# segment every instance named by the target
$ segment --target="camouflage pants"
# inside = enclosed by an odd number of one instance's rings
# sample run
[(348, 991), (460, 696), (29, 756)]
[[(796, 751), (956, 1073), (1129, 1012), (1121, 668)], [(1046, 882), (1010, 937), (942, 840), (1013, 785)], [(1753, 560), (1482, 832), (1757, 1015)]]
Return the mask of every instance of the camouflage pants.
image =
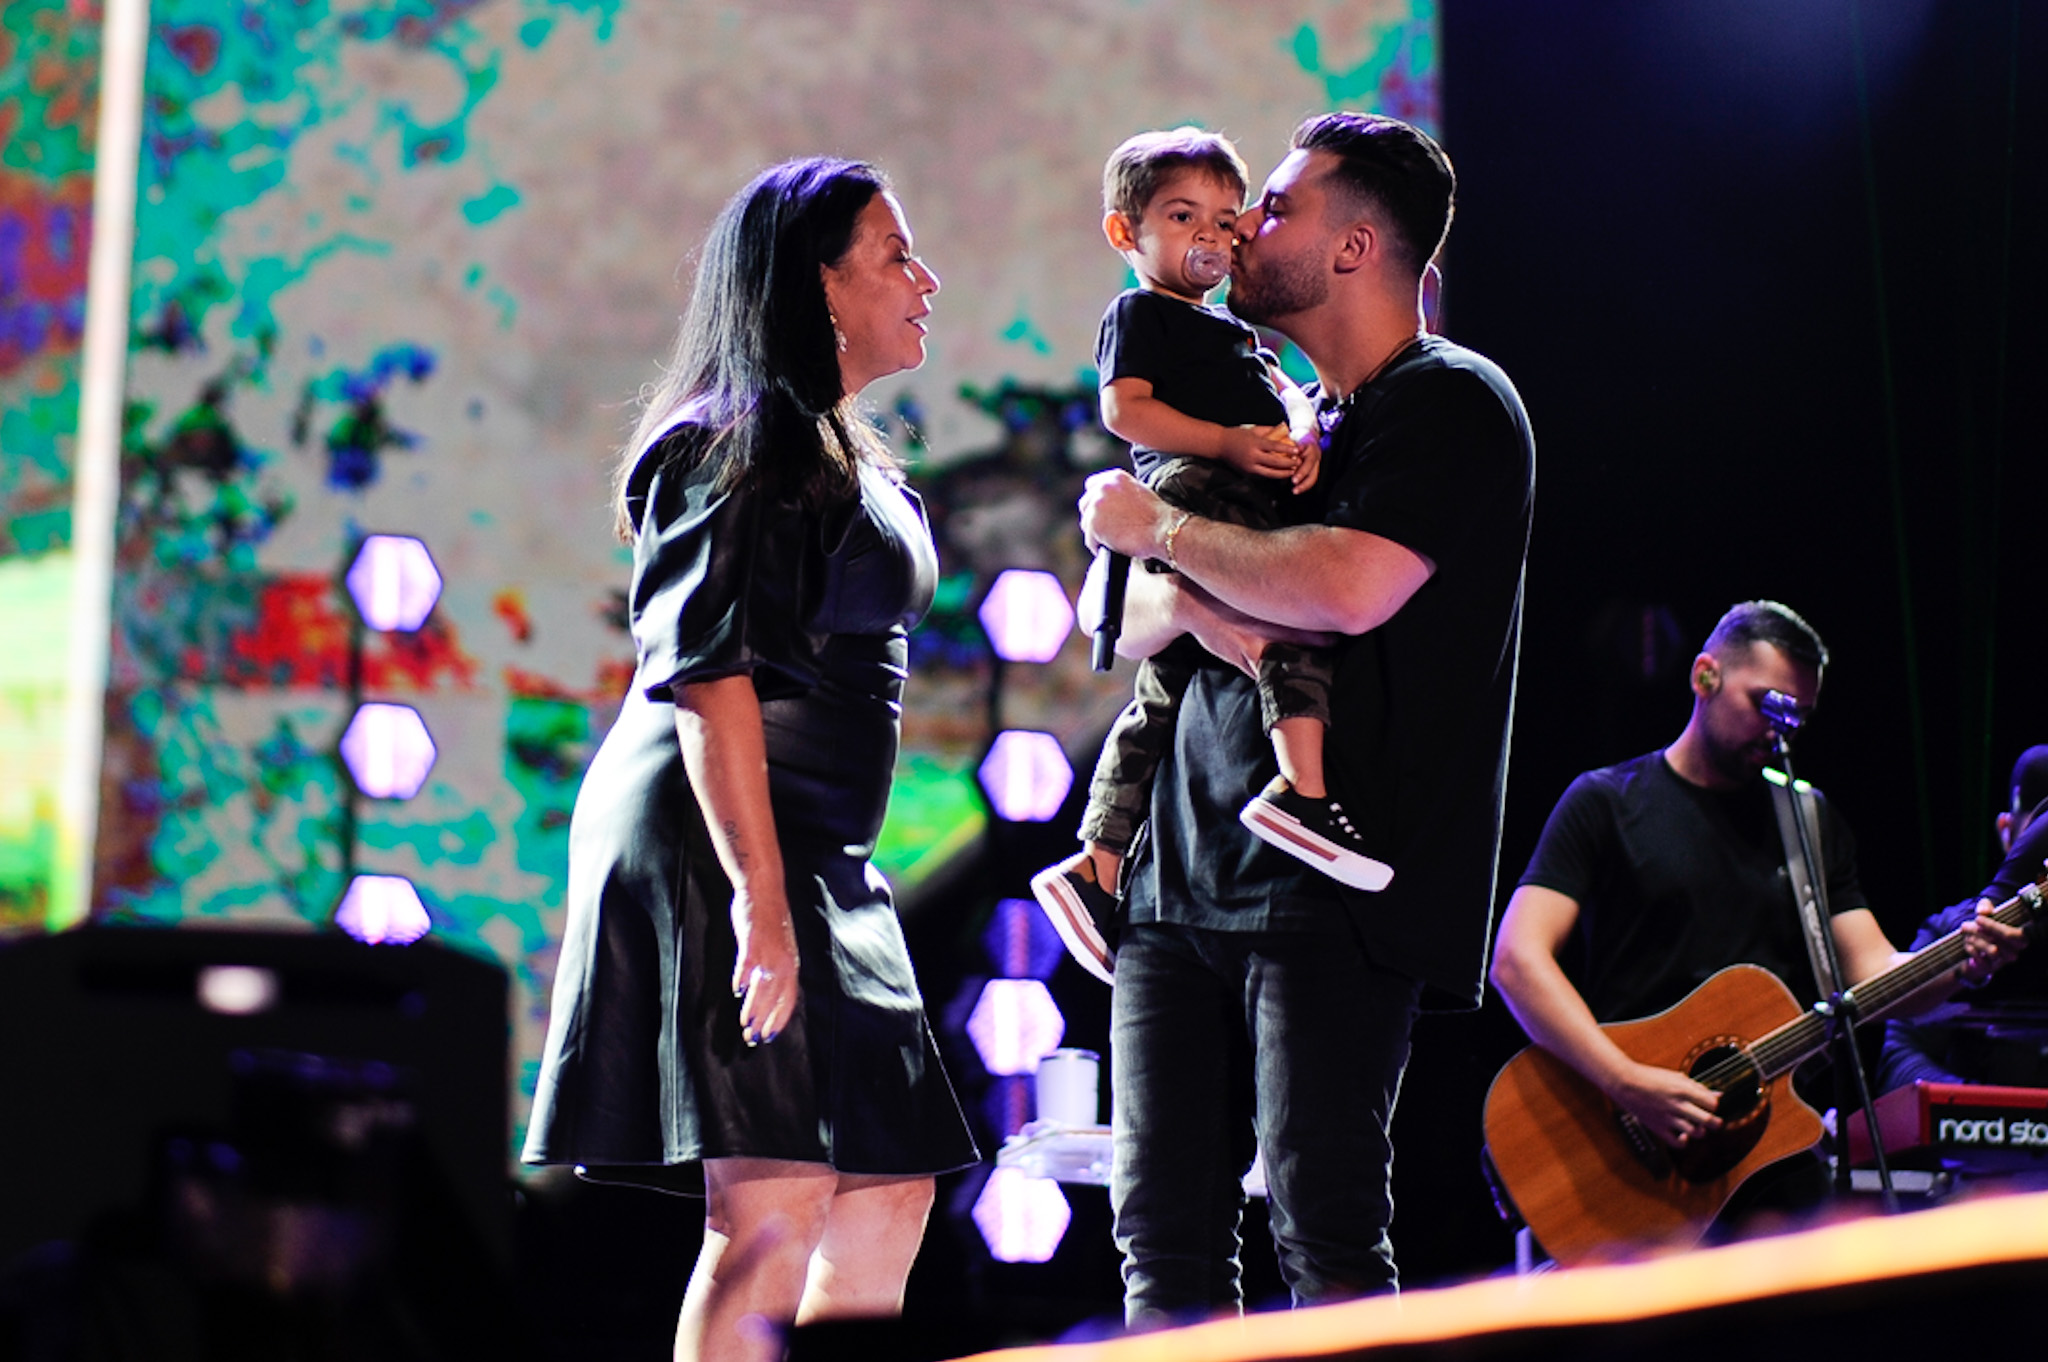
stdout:
[[(1088, 804), (1080, 829), (1080, 839), (1123, 854), (1149, 814), (1152, 780), (1174, 732), (1180, 701), (1197, 668), (1213, 661), (1192, 638), (1181, 638), (1137, 667), (1133, 698), (1111, 726), (1091, 779)], [(1214, 460), (1174, 457), (1155, 470), (1149, 484), (1167, 503), (1205, 517), (1258, 530), (1278, 527), (1277, 496), (1284, 494), (1284, 482), (1255, 478)], [(1262, 726), (1268, 732), (1282, 719), (1308, 717), (1328, 726), (1332, 660), (1329, 650), (1279, 642), (1268, 644), (1257, 671)], [(1145, 563), (1144, 570), (1165, 571), (1164, 564)]]

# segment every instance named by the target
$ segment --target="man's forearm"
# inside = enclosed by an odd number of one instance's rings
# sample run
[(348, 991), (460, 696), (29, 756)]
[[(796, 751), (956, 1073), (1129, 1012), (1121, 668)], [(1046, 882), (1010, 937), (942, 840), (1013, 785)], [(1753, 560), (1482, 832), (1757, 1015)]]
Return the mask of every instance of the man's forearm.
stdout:
[(1233, 612), (1274, 626), (1326, 633), (1359, 635), (1387, 621), (1428, 579), (1434, 568), (1427, 558), (1393, 541), (1361, 530), (1319, 525), (1267, 531), (1247, 529), (1177, 510), (1120, 469), (1091, 475), (1080, 502), (1082, 526), (1091, 548), (1105, 545), (1132, 556), (1162, 559)]
[(1428, 561), (1393, 541), (1359, 531), (1319, 525), (1260, 531), (1193, 516), (1174, 534), (1174, 561), (1179, 570), (1223, 602), (1253, 618), (1288, 627), (1355, 635), (1379, 626), (1396, 613), (1432, 573)]

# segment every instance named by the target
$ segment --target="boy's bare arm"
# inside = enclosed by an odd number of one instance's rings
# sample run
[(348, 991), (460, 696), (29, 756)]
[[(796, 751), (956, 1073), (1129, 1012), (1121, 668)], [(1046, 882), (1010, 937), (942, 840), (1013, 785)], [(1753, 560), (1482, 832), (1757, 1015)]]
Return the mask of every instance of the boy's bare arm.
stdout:
[(1300, 453), (1284, 427), (1226, 426), (1184, 414), (1154, 395), (1150, 381), (1126, 376), (1105, 384), (1100, 395), (1103, 424), (1114, 434), (1132, 444), (1167, 453), (1219, 460), (1252, 475), (1277, 478), (1294, 476)]

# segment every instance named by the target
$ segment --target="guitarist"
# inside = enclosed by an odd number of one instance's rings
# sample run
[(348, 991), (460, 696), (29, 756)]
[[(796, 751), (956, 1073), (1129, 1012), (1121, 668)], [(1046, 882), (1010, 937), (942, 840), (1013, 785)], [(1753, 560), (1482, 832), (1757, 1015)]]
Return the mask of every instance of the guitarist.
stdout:
[[(1980, 1019), (1971, 1025), (1956, 1017), (1936, 1016), (1888, 1021), (1879, 1066), (1879, 1090), (1886, 1091), (1918, 1081), (1968, 1082), (2048, 1087), (2048, 1057), (2043, 1056), (2038, 1029), (1988, 1027), (1981, 1018), (1998, 1016), (2001, 1007), (2035, 1012), (2048, 1001), (2048, 954), (2036, 952), (1968, 1001)], [(2011, 772), (2009, 808), (1996, 816), (1995, 832), (2005, 860), (1991, 882), (1978, 895), (1927, 917), (1914, 941), (1916, 948), (1938, 939), (1968, 919), (1979, 902), (2000, 903), (2039, 876), (2048, 857), (2048, 745), (2037, 745), (2024, 751)]]
[[(1600, 1024), (1648, 1016), (1673, 1006), (1718, 970), (1736, 963), (1752, 963), (1772, 971), (1809, 1005), (1816, 993), (1769, 789), (1761, 776), (1774, 736), (1758, 705), (1774, 689), (1813, 707), (1828, 654), (1815, 630), (1794, 611), (1773, 601), (1749, 601), (1726, 612), (1691, 665), (1693, 708), (1685, 729), (1669, 748), (1577, 777), (1555, 808), (1503, 917), (1490, 977), (1531, 1039), (1576, 1070), (1658, 1138), (1677, 1148), (1720, 1126), (1717, 1094), (1683, 1073), (1635, 1062), (1601, 1032)], [(1820, 816), (1832, 934), (1846, 980), (1858, 983), (1903, 958), (1884, 936), (1858, 884), (1853, 839), (1840, 813), (1822, 798)], [(1763, 1202), (1785, 1209), (1818, 1202), (1828, 1187), (1818, 1159), (1808, 1156), (1751, 1180), (1729, 1210), (1730, 1217)], [(2020, 931), (1993, 923), (1971, 924), (1969, 977), (1983, 978), (2020, 945)], [(1579, 964), (1576, 987), (1559, 960), (1575, 937)]]

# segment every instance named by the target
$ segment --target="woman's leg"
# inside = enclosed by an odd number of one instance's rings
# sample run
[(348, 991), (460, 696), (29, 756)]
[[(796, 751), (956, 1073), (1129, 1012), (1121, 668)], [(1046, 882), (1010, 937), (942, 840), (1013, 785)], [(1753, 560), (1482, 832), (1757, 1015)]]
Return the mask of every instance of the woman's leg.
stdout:
[(829, 1165), (753, 1158), (706, 1159), (704, 1169), (707, 1197), (704, 1242), (682, 1305), (674, 1352), (677, 1362), (771, 1362), (782, 1353), (776, 1330), (797, 1317), (813, 1252), (819, 1247), (841, 1179)]
[(811, 1258), (796, 1321), (800, 1325), (827, 1319), (895, 1316), (902, 1312), (905, 1284), (921, 1243), (934, 1195), (934, 1178), (843, 1174), (831, 1199), (823, 1233)]

